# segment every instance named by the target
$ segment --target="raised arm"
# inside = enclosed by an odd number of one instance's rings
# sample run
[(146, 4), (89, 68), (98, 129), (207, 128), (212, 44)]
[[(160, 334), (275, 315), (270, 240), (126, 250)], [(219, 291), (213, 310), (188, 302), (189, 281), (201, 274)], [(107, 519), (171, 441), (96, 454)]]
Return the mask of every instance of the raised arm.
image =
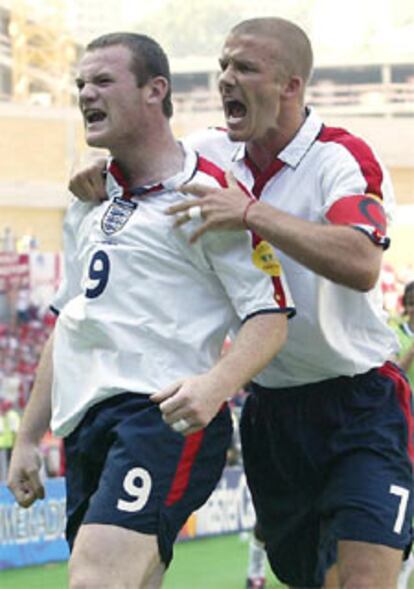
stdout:
[(159, 403), (164, 419), (168, 424), (172, 425), (181, 419), (185, 419), (190, 427), (182, 433), (186, 435), (193, 433), (205, 427), (218, 412), (223, 402), (238, 391), (267, 365), (270, 360), (279, 352), (286, 340), (287, 334), (287, 317), (285, 313), (266, 313), (253, 316), (244, 323), (237, 335), (229, 352), (221, 358), (213, 368), (207, 373), (183, 379), (162, 390), (151, 397), (154, 402)]
[(51, 334), (44, 347), (39, 363), (33, 388), (20, 425), (12, 455), (8, 476), (7, 484), (19, 504), (23, 507), (28, 507), (35, 501), (44, 497), (44, 488), (40, 478), (41, 458), (39, 446), (42, 438), (48, 429), (51, 416), (51, 389), (53, 374), (52, 362), (53, 340), (53, 334)]
[(325, 224), (305, 220), (263, 202), (252, 200), (237, 184), (231, 174), (227, 174), (228, 188), (220, 189), (216, 188), (212, 189), (198, 185), (189, 185), (181, 190), (198, 197), (168, 208), (167, 214), (179, 214), (177, 225), (188, 222), (188, 209), (201, 205), (201, 215), (204, 222), (192, 236), (191, 241), (195, 241), (208, 230), (235, 230), (247, 227), (285, 253), (314, 272), (332, 281), (357, 290), (366, 291), (374, 287), (379, 275), (383, 250), (366, 235), (349, 225), (333, 224)]
[(342, 225), (325, 225), (304, 220), (277, 209), (265, 203), (257, 203), (248, 210), (247, 223), (252, 230), (294, 259), (314, 272), (332, 281), (356, 290), (365, 291), (370, 290), (376, 284), (380, 271), (383, 251), (381, 247), (373, 243), (368, 236), (350, 226)]

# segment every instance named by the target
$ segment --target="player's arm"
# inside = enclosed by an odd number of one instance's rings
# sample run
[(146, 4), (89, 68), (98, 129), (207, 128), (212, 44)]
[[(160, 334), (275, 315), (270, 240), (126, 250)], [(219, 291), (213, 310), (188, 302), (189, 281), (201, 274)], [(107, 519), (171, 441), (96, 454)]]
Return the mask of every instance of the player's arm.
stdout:
[(383, 250), (360, 231), (356, 231), (352, 226), (344, 224), (325, 224), (307, 221), (259, 201), (252, 201), (238, 185), (231, 174), (227, 174), (228, 188), (220, 189), (197, 185), (189, 185), (181, 190), (199, 197), (173, 206), (167, 210), (167, 214), (179, 214), (177, 225), (188, 222), (187, 213), (190, 208), (201, 205), (203, 224), (192, 234), (191, 241), (195, 241), (208, 230), (235, 230), (247, 227), (304, 266), (332, 281), (357, 290), (366, 291), (374, 287), (379, 275)]
[(249, 209), (247, 218), (248, 226), (259, 235), (289, 256), (316, 273), (332, 281), (359, 291), (367, 291), (374, 287), (378, 279), (381, 267), (383, 249), (362, 232), (355, 230), (352, 226), (343, 224), (324, 224), (307, 221), (277, 209), (265, 203), (257, 203)]
[(223, 402), (237, 392), (267, 365), (270, 360), (279, 352), (286, 340), (287, 334), (287, 313), (275, 313), (256, 314), (245, 321), (238, 333), (229, 352), (223, 356), (211, 370), (204, 374), (181, 380), (150, 397), (154, 402), (159, 403), (165, 421), (171, 425), (184, 418), (191, 427), (183, 432), (186, 436), (205, 427), (219, 411)]
[(7, 484), (19, 504), (23, 507), (28, 507), (35, 501), (44, 497), (45, 491), (40, 478), (41, 456), (39, 447), (42, 437), (48, 431), (51, 415), (51, 389), (53, 373), (52, 362), (53, 338), (53, 332), (44, 346), (38, 366), (34, 385), (27, 405), (24, 412), (13, 450), (8, 476)]

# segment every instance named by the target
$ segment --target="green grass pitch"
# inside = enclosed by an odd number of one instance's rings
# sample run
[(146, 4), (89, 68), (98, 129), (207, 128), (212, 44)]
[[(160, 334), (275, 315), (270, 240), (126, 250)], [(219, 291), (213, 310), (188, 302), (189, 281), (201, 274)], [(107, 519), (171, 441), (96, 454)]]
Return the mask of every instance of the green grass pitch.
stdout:
[[(244, 589), (247, 564), (248, 546), (247, 541), (242, 541), (239, 535), (228, 536), (185, 542), (176, 545), (174, 560), (167, 573), (162, 589)], [(37, 567), (0, 571), (0, 589), (67, 589), (67, 567), (65, 563), (58, 563)], [(286, 587), (277, 581), (268, 568), (266, 589), (281, 589)], [(407, 588), (414, 589), (414, 574)]]
[[(239, 535), (228, 536), (184, 542), (176, 545), (174, 559), (165, 577), (163, 589), (243, 589), (245, 585), (245, 578), (247, 566), (248, 545), (247, 541), (242, 541)], [(58, 563), (37, 567), (0, 571), (0, 589), (67, 589), (67, 568), (65, 563)], [(267, 576), (268, 580), (267, 589), (280, 589), (284, 586), (274, 580), (270, 571)]]

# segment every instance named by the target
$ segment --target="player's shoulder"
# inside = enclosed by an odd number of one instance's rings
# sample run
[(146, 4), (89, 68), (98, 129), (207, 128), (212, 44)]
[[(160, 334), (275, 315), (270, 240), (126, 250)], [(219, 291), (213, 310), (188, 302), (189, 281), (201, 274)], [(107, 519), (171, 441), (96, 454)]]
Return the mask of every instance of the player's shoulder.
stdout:
[(195, 150), (203, 157), (215, 162), (219, 165), (221, 164), (225, 166), (232, 157), (239, 144), (230, 140), (226, 129), (219, 127), (210, 127), (205, 129), (199, 130), (190, 134), (183, 139), (183, 143)]
[(95, 204), (96, 203), (84, 202), (73, 196), (70, 201), (66, 212), (65, 219), (65, 226), (71, 226), (78, 227), (89, 213), (97, 208)]
[(317, 143), (321, 146), (325, 148), (326, 153), (341, 153), (351, 155), (355, 160), (359, 161), (363, 159), (377, 159), (373, 151), (373, 149), (365, 139), (344, 128), (331, 126), (323, 125), (317, 139)]
[(191, 180), (205, 185), (224, 187), (228, 185), (225, 177), (226, 168), (212, 158), (197, 153), (197, 164), (195, 173), (193, 179)]
[(227, 130), (223, 127), (214, 126), (216, 127), (209, 127), (197, 130), (187, 135), (183, 138), (183, 142), (190, 147), (198, 150), (199, 147), (205, 144), (212, 142), (219, 142), (225, 144), (231, 144), (228, 134)]

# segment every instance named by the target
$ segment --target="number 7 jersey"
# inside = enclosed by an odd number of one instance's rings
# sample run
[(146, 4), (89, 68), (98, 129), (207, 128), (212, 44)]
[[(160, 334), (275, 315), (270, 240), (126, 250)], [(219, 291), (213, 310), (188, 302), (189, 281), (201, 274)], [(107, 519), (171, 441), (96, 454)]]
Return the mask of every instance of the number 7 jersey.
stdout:
[(54, 339), (54, 377), (52, 399), (52, 429), (56, 434), (65, 436), (74, 429), (89, 407), (104, 399), (125, 391), (150, 394), (178, 379), (209, 370), (218, 359), (227, 333), (238, 329), (243, 321), (258, 313), (295, 312), (281, 269), (276, 278), (263, 270), (256, 242), (248, 231), (207, 232), (194, 244), (189, 244), (189, 236), (202, 221), (195, 219), (178, 228), (174, 226), (174, 218), (165, 214), (167, 207), (188, 197), (177, 191), (177, 187), (188, 181), (219, 187), (225, 183), (223, 170), (186, 148), (184, 170), (161, 184), (127, 191), (120, 169), (112, 161), (107, 176), (107, 191), (110, 199), (97, 206), (76, 201), (70, 205), (64, 224), (65, 276), (52, 305), (59, 314)]

